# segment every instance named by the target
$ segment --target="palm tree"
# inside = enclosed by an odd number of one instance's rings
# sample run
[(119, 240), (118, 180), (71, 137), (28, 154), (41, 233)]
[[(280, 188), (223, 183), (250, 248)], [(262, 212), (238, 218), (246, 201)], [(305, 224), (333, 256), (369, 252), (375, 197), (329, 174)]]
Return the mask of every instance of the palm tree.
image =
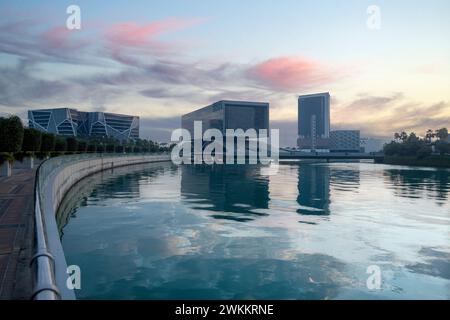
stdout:
[(434, 132), (432, 131), (434, 130), (428, 129), (426, 133), (425, 140), (426, 138), (427, 143), (431, 143), (432, 142), (432, 138), (436, 137), (435, 136)]
[(403, 130), (400, 134), (400, 139), (403, 143), (404, 142), (408, 139), (408, 134), (404, 131)]
[(448, 132), (447, 128), (443, 128), (436, 130), (435, 136), (439, 138), (440, 141), (444, 141), (447, 140), (448, 136)]

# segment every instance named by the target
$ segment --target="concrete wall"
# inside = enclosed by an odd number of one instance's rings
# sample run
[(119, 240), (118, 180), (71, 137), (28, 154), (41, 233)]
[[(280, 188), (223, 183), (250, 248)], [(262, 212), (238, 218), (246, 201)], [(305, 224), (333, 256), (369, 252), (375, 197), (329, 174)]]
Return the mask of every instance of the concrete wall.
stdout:
[[(76, 299), (73, 290), (68, 289), (66, 285), (68, 274), (66, 273), (67, 265), (60, 239), (56, 221), (56, 212), (61, 202), (68, 191), (72, 186), (85, 177), (100, 171), (117, 167), (136, 164), (166, 161), (170, 161), (170, 155), (150, 155), (110, 156), (106, 155), (103, 157), (97, 157), (90, 159), (86, 159), (66, 162), (56, 168), (46, 177), (39, 177), (40, 181), (43, 180), (46, 182), (41, 184), (40, 196), (41, 200), (42, 215), (45, 226), (47, 238), (47, 243), (50, 253), (55, 257), (55, 277), (57, 286), (63, 299)], [(51, 162), (41, 164), (42, 166), (51, 165)], [(81, 284), (83, 280), (83, 276), (81, 276)], [(46, 172), (44, 169), (39, 172)]]
[(32, 157), (25, 157), (20, 161), (16, 160), (13, 164), (12, 168), (15, 169), (33, 169), (35, 164), (35, 159)]
[(10, 177), (12, 172), (12, 167), (10, 162), (9, 161), (5, 161), (1, 164), (0, 165), (0, 177)]

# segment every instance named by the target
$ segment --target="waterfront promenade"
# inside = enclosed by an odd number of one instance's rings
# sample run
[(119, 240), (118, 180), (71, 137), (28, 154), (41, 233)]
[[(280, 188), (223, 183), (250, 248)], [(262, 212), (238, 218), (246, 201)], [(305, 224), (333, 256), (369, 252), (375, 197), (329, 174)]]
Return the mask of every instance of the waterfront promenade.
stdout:
[[(146, 163), (171, 160), (168, 155), (120, 155), (82, 155), (64, 156), (50, 159), (40, 170), (40, 183), (43, 200), (40, 204), (40, 229), (35, 222), (34, 200), (34, 192), (36, 169), (14, 169), (11, 177), (0, 177), (0, 299), (50, 299), (47, 293), (52, 290), (44, 288), (58, 287), (58, 294), (64, 299), (75, 299), (74, 292), (65, 287), (67, 278), (66, 265), (55, 220), (55, 211), (67, 191), (78, 181), (91, 174), (107, 169), (135, 164)], [(48, 256), (40, 254), (40, 262), (34, 263), (34, 268), (30, 268), (30, 262), (35, 250), (35, 234), (39, 235), (41, 242), (37, 247), (55, 257), (55, 270), (45, 269), (46, 264), (41, 262)], [(41, 288), (39, 297), (32, 294), (37, 288)], [(33, 284), (33, 275), (37, 275), (36, 284)]]
[(29, 265), (33, 250), (33, 205), (33, 196), (35, 173), (35, 169), (16, 169), (11, 177), (0, 177), (0, 299), (29, 299), (32, 292), (32, 282)]

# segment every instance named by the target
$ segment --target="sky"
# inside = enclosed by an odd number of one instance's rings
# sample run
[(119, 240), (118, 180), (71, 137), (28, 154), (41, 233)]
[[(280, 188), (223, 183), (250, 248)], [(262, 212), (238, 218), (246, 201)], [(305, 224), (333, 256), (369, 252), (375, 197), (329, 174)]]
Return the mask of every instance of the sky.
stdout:
[[(26, 120), (28, 109), (66, 107), (89, 111), (104, 111), (139, 115), (141, 119), (141, 137), (168, 142), (172, 130), (180, 127), (180, 115), (222, 99), (270, 102), (271, 128), (280, 128), (281, 145), (294, 145), (296, 137), (297, 95), (319, 92), (331, 92), (331, 129), (360, 129), (364, 137), (390, 138), (398, 130), (414, 131), (422, 136), (426, 130), (450, 126), (450, 2), (446, 0), (408, 1), (323, 0), (319, 1), (284, 0), (237, 0), (93, 1), (10, 1), (0, 0), (0, 114), (17, 114)], [(81, 30), (70, 30), (66, 27), (67, 9), (71, 5), (79, 5), (81, 12)], [(373, 13), (367, 10), (372, 5), (379, 7), (379, 28), (373, 28)]]

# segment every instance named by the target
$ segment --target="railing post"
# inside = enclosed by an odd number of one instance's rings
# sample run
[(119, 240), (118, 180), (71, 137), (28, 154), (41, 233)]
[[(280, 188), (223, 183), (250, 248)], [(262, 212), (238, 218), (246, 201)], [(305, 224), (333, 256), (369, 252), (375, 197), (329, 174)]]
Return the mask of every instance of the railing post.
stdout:
[(0, 176), (3, 177), (7, 177), (11, 176), (11, 164), (10, 162), (6, 160), (0, 166)]

